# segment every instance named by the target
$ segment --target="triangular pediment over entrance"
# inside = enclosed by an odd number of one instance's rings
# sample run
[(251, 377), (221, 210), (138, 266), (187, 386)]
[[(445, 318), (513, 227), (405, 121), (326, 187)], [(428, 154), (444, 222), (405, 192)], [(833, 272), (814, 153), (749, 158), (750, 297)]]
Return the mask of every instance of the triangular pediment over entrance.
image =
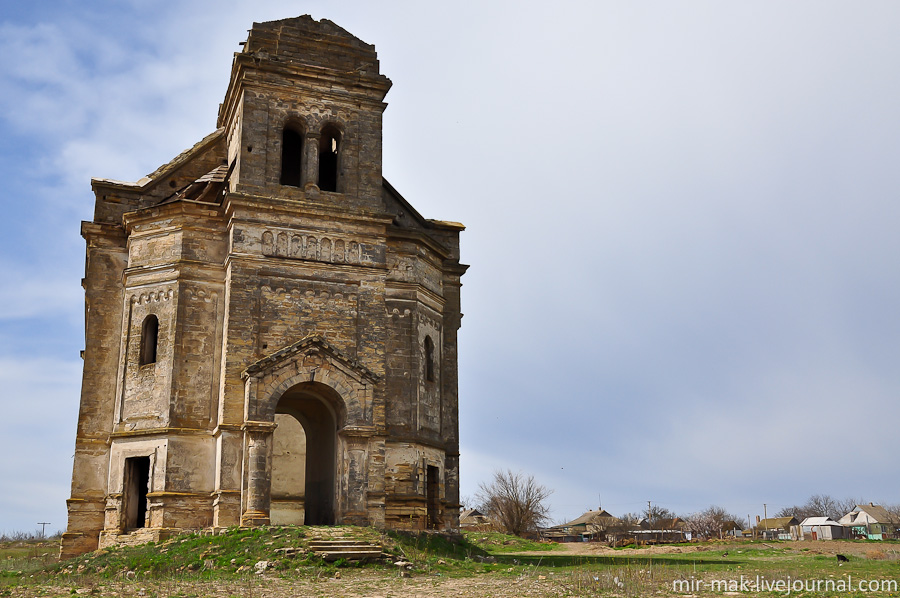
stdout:
[(316, 334), (300, 340), (269, 355), (248, 366), (242, 373), (246, 388), (245, 417), (247, 421), (272, 421), (278, 401), (285, 392), (298, 384), (312, 382), (327, 385), (336, 391), (343, 400), (347, 418), (346, 425), (372, 425), (374, 386), (380, 380), (379, 376)]
[(319, 357), (339, 363), (361, 380), (365, 379), (372, 383), (377, 383), (379, 377), (357, 361), (348, 356), (332, 345), (319, 335), (313, 335), (304, 338), (261, 359), (248, 366), (242, 373), (242, 380), (252, 376), (259, 378), (280, 367), (290, 362), (295, 362), (298, 357)]

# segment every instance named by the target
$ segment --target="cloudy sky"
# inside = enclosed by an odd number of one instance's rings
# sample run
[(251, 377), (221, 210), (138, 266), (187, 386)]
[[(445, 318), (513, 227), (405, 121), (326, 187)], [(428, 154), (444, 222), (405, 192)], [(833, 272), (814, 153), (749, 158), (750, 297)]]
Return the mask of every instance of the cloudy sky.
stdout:
[(813, 492), (900, 503), (898, 422), (900, 418), (900, 202), (900, 4), (893, 1), (669, 0), (426, 3), (416, 2), (49, 0), (0, 7), (0, 170), (4, 216), (0, 221), (0, 397), (0, 531), (33, 530), (39, 520), (63, 528), (70, 480), (83, 344), (83, 245), (78, 222), (92, 219), (91, 176), (135, 181), (212, 131), (232, 60), (252, 23), (307, 14), (332, 20), (378, 49), (382, 72), (394, 81), (384, 122), (384, 174), (425, 216), (464, 222), (463, 261), (473, 265), (464, 278), (460, 370), (463, 495), (472, 495), (494, 468), (521, 469), (552, 489), (553, 519), (571, 518), (599, 504), (615, 514), (638, 510), (650, 500), (685, 515), (714, 503), (751, 516), (804, 501)]

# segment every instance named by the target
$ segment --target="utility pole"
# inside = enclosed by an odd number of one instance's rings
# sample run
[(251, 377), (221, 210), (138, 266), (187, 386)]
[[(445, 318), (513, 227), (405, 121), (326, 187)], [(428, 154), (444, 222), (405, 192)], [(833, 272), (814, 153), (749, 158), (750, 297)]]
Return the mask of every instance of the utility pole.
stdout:
[(42, 526), (41, 534), (41, 538), (45, 538), (45, 526), (52, 524), (49, 522), (38, 522), (37, 524)]
[(767, 507), (767, 506), (764, 502), (764, 515), (765, 525), (764, 538), (765, 540), (765, 536), (768, 529)]

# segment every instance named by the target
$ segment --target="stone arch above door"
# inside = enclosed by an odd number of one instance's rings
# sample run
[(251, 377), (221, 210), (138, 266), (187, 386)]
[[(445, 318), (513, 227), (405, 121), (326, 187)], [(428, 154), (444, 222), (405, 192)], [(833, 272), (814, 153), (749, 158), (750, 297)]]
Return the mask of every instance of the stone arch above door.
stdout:
[(306, 338), (277, 351), (247, 367), (242, 374), (245, 384), (245, 422), (273, 422), (278, 401), (285, 392), (302, 382), (315, 382), (327, 385), (336, 391), (343, 401), (338, 425), (345, 430), (359, 429), (364, 430), (375, 426), (374, 413), (374, 387), (380, 378), (363, 365), (345, 355), (317, 334)]

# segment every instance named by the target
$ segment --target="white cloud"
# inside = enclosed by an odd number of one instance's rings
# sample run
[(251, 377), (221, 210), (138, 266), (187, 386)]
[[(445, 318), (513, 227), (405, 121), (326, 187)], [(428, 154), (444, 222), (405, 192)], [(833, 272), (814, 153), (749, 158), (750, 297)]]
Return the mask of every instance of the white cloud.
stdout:
[(64, 277), (44, 266), (37, 270), (33, 269), (29, 270), (24, 267), (5, 261), (0, 261), (0, 276), (5, 282), (0, 288), (0, 321), (14, 319), (33, 318), (63, 315), (73, 320), (82, 318), (83, 310), (83, 292), (78, 285), (78, 279), (72, 276), (70, 272), (65, 272), (68, 277)]
[(6, 456), (0, 463), (0, 479), (6, 480), (0, 499), (0, 531), (31, 531), (36, 521), (50, 521), (53, 529), (65, 529), (65, 501), (68, 497), (72, 463), (70, 456), (74, 450), (74, 439), (80, 391), (81, 363), (78, 359), (68, 361), (45, 358), (21, 358), (0, 355), (0, 384), (4, 389), (4, 416), (0, 423), (0, 452)]

